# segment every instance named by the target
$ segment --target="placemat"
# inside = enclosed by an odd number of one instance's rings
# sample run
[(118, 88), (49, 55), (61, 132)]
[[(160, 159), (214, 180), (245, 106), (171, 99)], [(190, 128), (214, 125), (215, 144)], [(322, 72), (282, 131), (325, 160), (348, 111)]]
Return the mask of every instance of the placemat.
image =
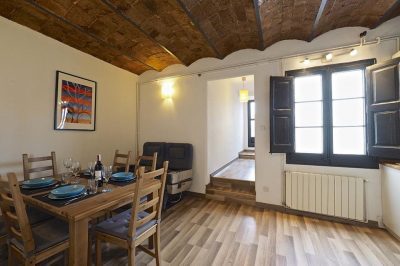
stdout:
[(57, 200), (53, 200), (47, 197), (47, 194), (43, 195), (44, 194), (40, 195), (33, 196), (33, 198), (54, 206), (59, 207), (67, 206), (78, 203), (79, 202), (100, 194), (102, 193), (100, 192), (96, 194), (87, 195), (84, 197), (76, 199), (70, 203), (66, 205), (66, 203), (73, 199)]
[(54, 188), (59, 186), (60, 182), (58, 180), (54, 185), (47, 187), (43, 188), (31, 189), (22, 188), (20, 184), (20, 190), (22, 194), (26, 195), (30, 195), (39, 193), (47, 191), (54, 189)]

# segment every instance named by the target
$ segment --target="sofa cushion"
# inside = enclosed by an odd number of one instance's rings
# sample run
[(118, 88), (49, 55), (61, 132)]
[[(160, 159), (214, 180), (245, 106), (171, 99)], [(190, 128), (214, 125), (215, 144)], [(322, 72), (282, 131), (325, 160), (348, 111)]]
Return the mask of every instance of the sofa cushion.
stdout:
[(165, 159), (169, 161), (169, 169), (172, 170), (187, 170), (192, 169), (193, 155), (193, 148), (192, 144), (184, 143), (167, 143), (166, 146), (165, 157), (167, 158)]

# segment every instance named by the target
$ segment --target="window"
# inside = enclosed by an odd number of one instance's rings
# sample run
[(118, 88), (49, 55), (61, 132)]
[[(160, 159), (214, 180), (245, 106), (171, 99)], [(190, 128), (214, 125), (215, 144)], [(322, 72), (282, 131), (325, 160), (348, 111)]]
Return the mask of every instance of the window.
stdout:
[(367, 156), (365, 84), (365, 67), (374, 63), (373, 59), (354, 63), (334, 65), (304, 70), (286, 72), (287, 76), (293, 77), (294, 135), (294, 152), (287, 153), (287, 163), (300, 164), (354, 167), (371, 168), (378, 168), (375, 158)]
[(248, 147), (255, 147), (255, 102), (254, 100), (250, 100), (249, 102), (248, 100)]

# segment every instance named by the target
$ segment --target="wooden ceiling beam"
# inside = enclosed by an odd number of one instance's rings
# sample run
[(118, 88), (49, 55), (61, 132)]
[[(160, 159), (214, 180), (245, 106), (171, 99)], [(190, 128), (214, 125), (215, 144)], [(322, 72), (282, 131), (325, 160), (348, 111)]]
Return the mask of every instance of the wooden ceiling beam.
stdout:
[(400, 15), (400, 0), (397, 0), (385, 13), (373, 26), (372, 28), (376, 28), (377, 27), (384, 22), (393, 18)]
[(59, 20), (69, 25), (95, 40), (106, 47), (107, 47), (117, 52), (121, 55), (130, 59), (133, 60), (137, 61), (153, 70), (154, 70), (158, 71), (152, 66), (130, 55), (125, 54), (116, 47), (106, 42), (99, 38), (95, 35), (89, 32), (78, 25), (75, 24), (69, 21), (63, 17), (40, 5), (33, 0), (26, 0), (26, 2), (30, 4), (34, 7), (49, 15), (50, 15)]
[(308, 38), (308, 41), (312, 41), (314, 39), (316, 32), (316, 30), (319, 24), (321, 18), (326, 6), (328, 0), (321, 0), (320, 6), (314, 22), (312, 30)]
[(208, 35), (207, 35), (199, 24), (199, 22), (195, 19), (191, 13), (186, 7), (182, 0), (176, 0), (182, 9), (186, 14), (196, 29), (202, 34), (206, 41), (209, 46), (217, 56), (217, 58), (222, 59), (223, 59), (223, 57), (219, 51), (218, 51), (213, 43), (210, 39)]
[(259, 43), (259, 50), (263, 51), (265, 47), (264, 44), (264, 37), (262, 25), (261, 21), (261, 17), (259, 5), (259, 0), (253, 0), (254, 7), (255, 11), (257, 27), (258, 31)]
[(127, 21), (129, 23), (140, 31), (148, 38), (155, 43), (162, 49), (173, 57), (181, 63), (181, 64), (186, 65), (183, 60), (179, 58), (167, 48), (156, 40), (145, 31), (134, 21), (123, 12), (116, 6), (108, 0), (101, 0), (104, 4), (108, 6), (111, 10)]

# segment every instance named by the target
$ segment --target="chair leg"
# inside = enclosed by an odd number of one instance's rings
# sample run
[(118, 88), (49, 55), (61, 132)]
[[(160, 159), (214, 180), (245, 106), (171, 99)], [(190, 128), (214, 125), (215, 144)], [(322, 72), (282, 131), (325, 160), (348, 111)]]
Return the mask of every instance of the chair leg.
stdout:
[(36, 265), (35, 260), (34, 258), (26, 258), (25, 261), (24, 265), (27, 266), (34, 266)]
[(96, 239), (96, 264), (97, 266), (101, 266), (102, 264), (102, 243), (100, 239)]
[(130, 247), (128, 249), (128, 266), (135, 266), (135, 247), (134, 245)]
[(160, 260), (161, 259), (160, 256), (160, 227), (158, 224), (157, 229), (154, 235), (155, 243), (155, 253), (156, 265), (159, 266), (161, 265)]
[(69, 250), (67, 249), (63, 252), (64, 258), (64, 265), (67, 266), (69, 265)]
[(12, 253), (12, 249), (10, 245), (8, 248), (8, 266), (12, 266), (15, 265), (14, 261), (14, 257)]

